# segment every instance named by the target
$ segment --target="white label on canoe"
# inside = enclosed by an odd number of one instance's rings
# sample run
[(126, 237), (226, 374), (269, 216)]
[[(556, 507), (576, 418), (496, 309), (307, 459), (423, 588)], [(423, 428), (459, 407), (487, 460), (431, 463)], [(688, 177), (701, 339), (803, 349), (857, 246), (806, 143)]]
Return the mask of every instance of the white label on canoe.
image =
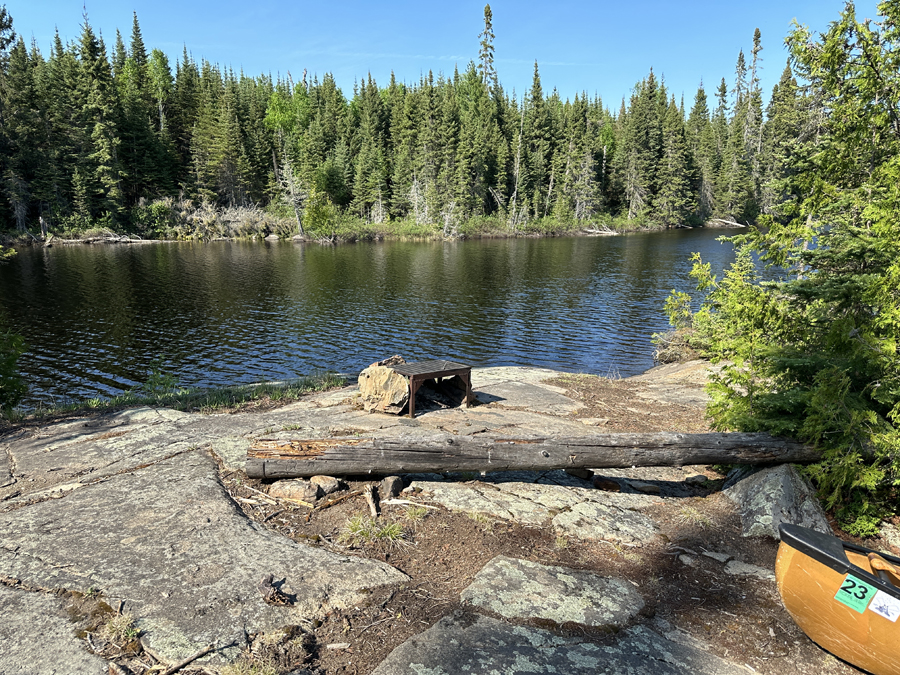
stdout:
[(880, 590), (875, 595), (868, 607), (868, 609), (885, 618), (892, 622), (896, 622), (900, 614), (900, 600)]

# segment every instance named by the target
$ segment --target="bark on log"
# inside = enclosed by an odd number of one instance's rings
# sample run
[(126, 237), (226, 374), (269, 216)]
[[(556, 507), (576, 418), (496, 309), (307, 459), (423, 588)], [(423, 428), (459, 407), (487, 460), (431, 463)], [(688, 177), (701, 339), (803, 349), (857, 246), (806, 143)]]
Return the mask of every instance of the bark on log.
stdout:
[(669, 433), (612, 433), (572, 438), (539, 438), (507, 439), (446, 435), (429, 439), (374, 439), (258, 440), (247, 453), (246, 474), (253, 478), (281, 478), (326, 475), (334, 476), (462, 471), (493, 472), (497, 471), (646, 466), (674, 466), (721, 463), (730, 464), (769, 464), (813, 462), (821, 458), (818, 452), (803, 444), (762, 434), (740, 433), (709, 433), (703, 434)]

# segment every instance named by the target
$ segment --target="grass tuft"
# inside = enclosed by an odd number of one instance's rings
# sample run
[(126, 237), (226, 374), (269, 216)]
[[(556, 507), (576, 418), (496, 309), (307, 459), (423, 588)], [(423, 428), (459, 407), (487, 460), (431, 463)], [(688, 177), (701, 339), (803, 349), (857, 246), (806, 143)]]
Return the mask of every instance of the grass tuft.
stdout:
[(428, 511), (425, 507), (417, 506), (411, 506), (406, 509), (405, 514), (406, 519), (415, 522), (422, 521), (427, 515)]
[(339, 535), (339, 541), (352, 545), (358, 545), (364, 543), (384, 542), (393, 543), (399, 542), (405, 538), (406, 534), (401, 524), (396, 522), (380, 522), (375, 519), (364, 516), (354, 516), (348, 522)]
[(693, 507), (686, 506), (681, 508), (675, 517), (675, 521), (682, 525), (695, 525), (704, 528), (712, 526), (712, 521)]
[(261, 659), (253, 657), (242, 656), (236, 661), (224, 667), (219, 671), (221, 675), (279, 675), (280, 669), (278, 668), (267, 659)]
[(140, 629), (135, 625), (134, 618), (129, 614), (114, 614), (107, 620), (102, 629), (102, 633), (111, 640), (118, 642), (128, 642), (140, 636)]

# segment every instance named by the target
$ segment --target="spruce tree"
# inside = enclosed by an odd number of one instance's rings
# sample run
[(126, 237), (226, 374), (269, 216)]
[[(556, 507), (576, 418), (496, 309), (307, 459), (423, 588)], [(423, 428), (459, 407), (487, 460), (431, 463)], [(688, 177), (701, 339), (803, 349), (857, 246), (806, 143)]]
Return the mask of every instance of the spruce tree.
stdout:
[(655, 198), (653, 217), (668, 227), (683, 225), (694, 207), (694, 200), (691, 188), (689, 151), (685, 136), (684, 121), (680, 110), (672, 96), (668, 107), (663, 126), (663, 142), (662, 155), (659, 163), (658, 176), (659, 188)]
[(118, 154), (121, 141), (118, 134), (116, 101), (111, 68), (101, 41), (97, 38), (85, 15), (79, 47), (79, 69), (76, 95), (79, 106), (79, 130), (76, 166), (73, 179), (75, 194), (76, 208), (84, 218), (105, 219), (113, 226), (117, 225), (123, 210), (122, 176)]
[(528, 95), (524, 121), (524, 142), (526, 153), (526, 163), (527, 179), (525, 193), (529, 198), (532, 213), (537, 217), (543, 216), (550, 186), (549, 184), (552, 166), (552, 133), (550, 111), (544, 99), (537, 60), (535, 61), (532, 86)]
[(7, 149), (3, 171), (3, 191), (12, 211), (12, 218), (17, 228), (24, 231), (31, 212), (36, 177), (40, 165), (45, 159), (40, 152), (42, 148), (42, 118), (35, 80), (35, 67), (23, 40), (20, 36), (8, 57), (8, 67), (2, 92), (3, 108), (6, 112), (4, 123)]
[(492, 25), (492, 13), (490, 5), (486, 4), (484, 8), (484, 31), (480, 34), (479, 69), (483, 81), (488, 87), (492, 88), (497, 86), (497, 76), (494, 66), (494, 46), (493, 42), (495, 37)]

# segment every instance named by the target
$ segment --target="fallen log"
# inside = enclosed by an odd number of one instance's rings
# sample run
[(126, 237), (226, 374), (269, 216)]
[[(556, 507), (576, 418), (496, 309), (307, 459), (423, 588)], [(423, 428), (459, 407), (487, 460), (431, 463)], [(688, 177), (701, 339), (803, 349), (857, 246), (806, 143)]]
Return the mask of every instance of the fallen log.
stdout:
[(259, 440), (250, 445), (245, 470), (250, 478), (289, 478), (322, 475), (340, 476), (372, 474), (381, 475), (460, 471), (489, 472), (519, 470), (543, 470), (574, 468), (601, 468), (643, 466), (675, 466), (705, 464), (770, 464), (814, 462), (821, 458), (818, 452), (800, 443), (763, 434), (747, 433), (610, 433), (572, 438), (537, 438), (503, 439), (446, 434), (427, 439), (360, 439), (344, 438), (305, 440)]

